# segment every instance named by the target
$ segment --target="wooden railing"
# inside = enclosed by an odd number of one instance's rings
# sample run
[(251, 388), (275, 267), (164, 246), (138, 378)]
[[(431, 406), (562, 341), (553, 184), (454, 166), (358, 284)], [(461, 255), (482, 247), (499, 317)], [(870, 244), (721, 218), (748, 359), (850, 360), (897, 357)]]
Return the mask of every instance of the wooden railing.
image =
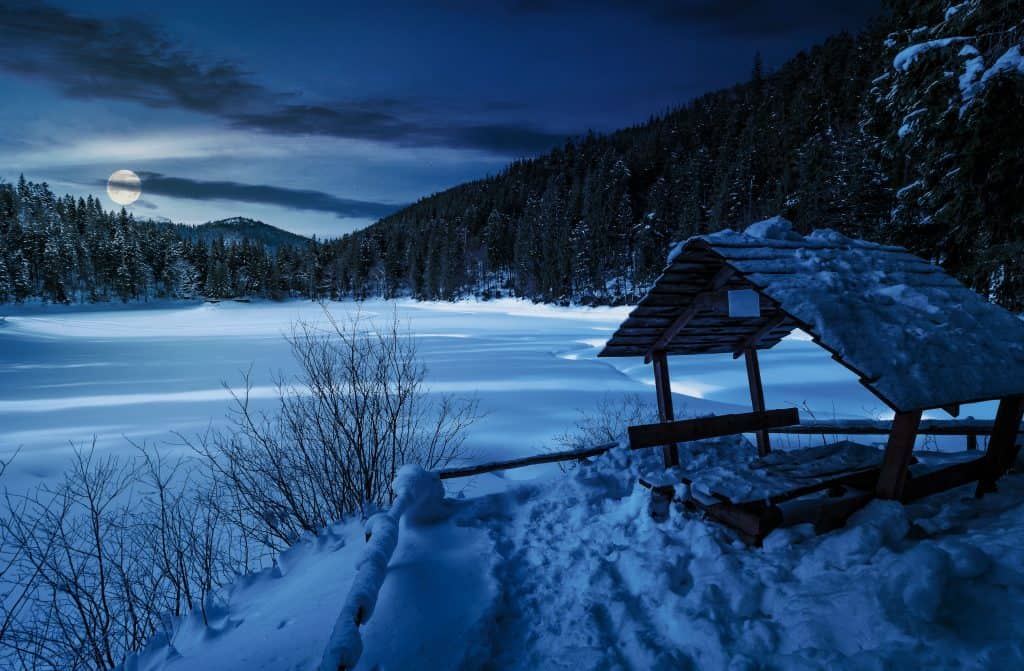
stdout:
[[(602, 454), (615, 447), (616, 442), (581, 449), (543, 453), (526, 457), (438, 471), (440, 480), (458, 478), (540, 464), (584, 459)], [(877, 420), (812, 420), (793, 425), (767, 429), (772, 434), (806, 435), (871, 435), (886, 436), (891, 430), (891, 421)], [(962, 420), (921, 420), (917, 434), (935, 436), (966, 436), (968, 450), (976, 450), (978, 446), (978, 436), (991, 436), (993, 425), (993, 420), (966, 419)], [(1020, 429), (1024, 433), (1024, 423)]]
[[(871, 420), (809, 420), (796, 425), (771, 429), (769, 433), (796, 435), (888, 435), (891, 430), (891, 421)], [(955, 420), (921, 420), (917, 435), (944, 436), (966, 436), (967, 450), (976, 450), (978, 446), (978, 436), (991, 436), (993, 425), (993, 420), (959, 419)], [(1024, 432), (1024, 424), (1020, 429)]]
[(602, 454), (617, 446), (616, 441), (596, 446), (573, 450), (543, 453), (522, 458), (493, 462), (461, 468), (454, 468), (437, 471), (441, 480), (464, 477), (497, 471), (524, 467), (532, 465), (574, 460), (580, 460)]

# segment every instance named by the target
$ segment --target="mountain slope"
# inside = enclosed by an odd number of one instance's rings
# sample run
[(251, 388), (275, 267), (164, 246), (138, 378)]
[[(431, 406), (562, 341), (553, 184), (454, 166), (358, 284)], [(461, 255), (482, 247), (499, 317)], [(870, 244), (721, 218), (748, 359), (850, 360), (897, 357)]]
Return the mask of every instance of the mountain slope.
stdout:
[(252, 241), (257, 241), (269, 247), (275, 248), (286, 245), (297, 246), (309, 244), (310, 238), (281, 229), (263, 222), (242, 217), (234, 217), (194, 226), (183, 224), (175, 224), (175, 230), (180, 237), (195, 241), (200, 239), (208, 243), (222, 237), (226, 243), (237, 243), (246, 238)]
[[(747, 83), (707, 95), (665, 115), (610, 135), (579, 137), (547, 155), (513, 164), (500, 174), (434, 195), (333, 244), (339, 290), (356, 296), (410, 294), (420, 298), (452, 298), (470, 292), (486, 296), (506, 292), (545, 301), (624, 302), (633, 301), (657, 274), (672, 241), (782, 213), (802, 232), (828, 227), (852, 236), (899, 242), (938, 262), (974, 288), (1013, 308), (1024, 306), (1020, 233), (1024, 212), (1014, 201), (1024, 169), (1023, 75), (1004, 58), (1021, 39), (1020, 0), (914, 3), (892, 0), (889, 12), (858, 36), (839, 34), (768, 74), (756, 62)], [(907, 48), (920, 49), (921, 58), (895, 60)]]

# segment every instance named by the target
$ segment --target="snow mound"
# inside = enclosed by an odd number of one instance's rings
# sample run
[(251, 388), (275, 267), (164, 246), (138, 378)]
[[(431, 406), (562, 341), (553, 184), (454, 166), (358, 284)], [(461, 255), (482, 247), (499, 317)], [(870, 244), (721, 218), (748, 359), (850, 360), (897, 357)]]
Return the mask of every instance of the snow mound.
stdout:
[(776, 216), (771, 218), (752, 224), (744, 230), (744, 235), (754, 238), (765, 240), (803, 240), (802, 236), (794, 231), (792, 222), (780, 216)]
[(912, 45), (899, 52), (893, 59), (893, 68), (901, 72), (906, 72), (922, 54), (934, 49), (946, 47), (950, 45), (968, 40), (968, 37), (959, 36), (936, 39)]

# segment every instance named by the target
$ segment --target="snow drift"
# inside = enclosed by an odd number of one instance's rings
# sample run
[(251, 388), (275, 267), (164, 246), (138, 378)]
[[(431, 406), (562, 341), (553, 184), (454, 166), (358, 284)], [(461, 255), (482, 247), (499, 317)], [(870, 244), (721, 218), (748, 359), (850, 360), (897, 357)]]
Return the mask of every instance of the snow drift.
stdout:
[[(726, 530), (674, 505), (666, 522), (657, 523), (648, 516), (648, 493), (634, 482), (639, 471), (657, 467), (657, 456), (618, 448), (558, 479), (517, 483), (503, 492), (470, 499), (447, 499), (425, 516), (404, 516), (373, 616), (363, 628), (359, 669), (622, 669), (889, 668), (895, 665), (963, 669), (1012, 668), (1024, 665), (1024, 619), (1005, 616), (1024, 604), (1024, 477), (1013, 474), (1001, 480), (1001, 492), (977, 501), (967, 486), (909, 505), (878, 501), (854, 515), (844, 529), (819, 537), (803, 526), (769, 534), (763, 549), (749, 549)], [(345, 606), (345, 594), (359, 590), (360, 562), (366, 551), (362, 525), (355, 521), (337, 525), (287, 551), (275, 569), (240, 579), (229, 592), (216, 622), (203, 628), (195, 616), (171, 623), (166, 634), (123, 665), (126, 671), (165, 669), (316, 669), (331, 643), (332, 626)], [(739, 438), (729, 443), (683, 445), (682, 462), (750, 460), (755, 448)]]

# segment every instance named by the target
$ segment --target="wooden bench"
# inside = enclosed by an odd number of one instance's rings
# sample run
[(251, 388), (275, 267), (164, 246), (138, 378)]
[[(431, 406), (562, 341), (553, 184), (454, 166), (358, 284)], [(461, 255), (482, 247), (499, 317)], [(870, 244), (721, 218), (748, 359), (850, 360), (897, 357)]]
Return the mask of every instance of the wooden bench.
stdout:
[[(702, 512), (707, 516), (731, 527), (748, 543), (758, 545), (769, 532), (783, 524), (783, 513), (780, 505), (795, 499), (820, 492), (827, 492), (831, 502), (820, 509), (812, 522), (820, 532), (841, 526), (849, 515), (867, 502), (880, 472), (881, 452), (878, 465), (846, 471), (825, 472), (807, 482), (759, 500), (734, 501), (724, 494), (713, 492), (700, 496), (691, 495), (684, 503), (688, 507)], [(800, 423), (797, 409), (780, 409), (760, 412), (741, 413), (628, 427), (630, 449), (643, 449), (679, 443), (794, 426)], [(657, 517), (666, 514), (669, 502), (675, 497), (675, 484), (693, 485), (682, 468), (640, 478), (639, 483), (652, 491), (651, 513)]]

